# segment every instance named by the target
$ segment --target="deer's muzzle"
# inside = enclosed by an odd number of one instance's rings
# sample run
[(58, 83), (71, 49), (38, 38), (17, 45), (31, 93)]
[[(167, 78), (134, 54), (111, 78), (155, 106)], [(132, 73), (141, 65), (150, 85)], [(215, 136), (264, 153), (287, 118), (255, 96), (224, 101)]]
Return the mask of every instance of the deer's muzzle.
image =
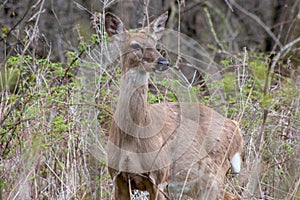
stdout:
[(164, 71), (168, 69), (169, 69), (169, 61), (162, 57), (158, 58), (155, 68), (156, 70), (160, 71)]

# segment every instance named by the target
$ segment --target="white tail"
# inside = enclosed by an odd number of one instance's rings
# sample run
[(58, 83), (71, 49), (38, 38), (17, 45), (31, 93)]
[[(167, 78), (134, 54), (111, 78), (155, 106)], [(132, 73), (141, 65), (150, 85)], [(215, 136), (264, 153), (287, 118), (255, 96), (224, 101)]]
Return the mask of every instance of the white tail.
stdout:
[(162, 37), (168, 17), (168, 13), (164, 13), (143, 29), (135, 33), (130, 33), (125, 29), (121, 20), (110, 12), (105, 15), (105, 25), (108, 35), (115, 38), (120, 43), (122, 75), (120, 83), (120, 91), (119, 98), (111, 126), (107, 148), (107, 160), (109, 172), (115, 183), (115, 199), (130, 199), (130, 190), (135, 189), (149, 192), (150, 199), (170, 199), (177, 198), (181, 195), (189, 196), (195, 199), (231, 199), (235, 196), (225, 191), (223, 181), (231, 165), (233, 173), (239, 173), (241, 165), (240, 153), (242, 149), (242, 137), (235, 122), (222, 116), (213, 110), (199, 103), (164, 103), (151, 105), (147, 103), (148, 81), (148, 72), (161, 72), (169, 69), (169, 63), (156, 49), (156, 43)]

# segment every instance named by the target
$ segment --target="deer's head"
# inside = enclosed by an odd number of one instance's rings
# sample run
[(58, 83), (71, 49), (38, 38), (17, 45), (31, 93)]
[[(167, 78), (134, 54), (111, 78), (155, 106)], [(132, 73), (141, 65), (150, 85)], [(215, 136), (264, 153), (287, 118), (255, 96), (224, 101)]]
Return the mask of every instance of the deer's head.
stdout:
[(117, 37), (118, 42), (120, 42), (121, 50), (122, 55), (121, 56), (123, 68), (122, 71), (124, 73), (132, 69), (140, 71), (142, 73), (149, 72), (166, 71), (169, 67), (169, 63), (159, 52), (156, 48), (157, 42), (163, 35), (165, 29), (165, 25), (168, 18), (168, 13), (166, 12), (154, 20), (146, 27), (142, 29), (135, 33), (131, 33), (125, 29), (123, 22), (116, 16), (110, 13), (106, 13), (105, 18), (105, 25), (106, 31), (110, 37), (115, 36)]

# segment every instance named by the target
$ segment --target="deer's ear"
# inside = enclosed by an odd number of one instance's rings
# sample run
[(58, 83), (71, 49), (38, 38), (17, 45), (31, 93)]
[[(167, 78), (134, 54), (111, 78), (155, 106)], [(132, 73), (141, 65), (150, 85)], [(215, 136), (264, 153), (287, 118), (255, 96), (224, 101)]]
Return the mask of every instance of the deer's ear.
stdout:
[(163, 35), (165, 28), (168, 17), (168, 11), (164, 13), (154, 20), (149, 24), (150, 30), (155, 39), (159, 40)]
[(105, 25), (106, 31), (107, 33), (110, 37), (115, 35), (122, 34), (126, 31), (124, 27), (123, 23), (118, 17), (113, 14), (108, 12), (108, 13), (105, 14)]

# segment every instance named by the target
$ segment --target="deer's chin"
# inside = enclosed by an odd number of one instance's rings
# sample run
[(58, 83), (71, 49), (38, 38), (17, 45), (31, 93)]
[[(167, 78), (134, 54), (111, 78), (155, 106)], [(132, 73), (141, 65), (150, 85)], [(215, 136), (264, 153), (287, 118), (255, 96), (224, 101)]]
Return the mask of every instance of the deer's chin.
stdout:
[(169, 68), (169, 66), (167, 65), (156, 65), (152, 68), (153, 72), (158, 73), (162, 73), (168, 70)]
[(170, 68), (169, 65), (167, 65), (157, 64), (144, 62), (142, 65), (142, 66), (141, 70), (145, 72), (149, 72), (152, 73), (150, 72), (158, 73), (162, 73), (166, 71)]
[(169, 68), (162, 70), (158, 70), (160, 69), (153, 68), (153, 72), (156, 73), (161, 74), (167, 71), (168, 71)]

